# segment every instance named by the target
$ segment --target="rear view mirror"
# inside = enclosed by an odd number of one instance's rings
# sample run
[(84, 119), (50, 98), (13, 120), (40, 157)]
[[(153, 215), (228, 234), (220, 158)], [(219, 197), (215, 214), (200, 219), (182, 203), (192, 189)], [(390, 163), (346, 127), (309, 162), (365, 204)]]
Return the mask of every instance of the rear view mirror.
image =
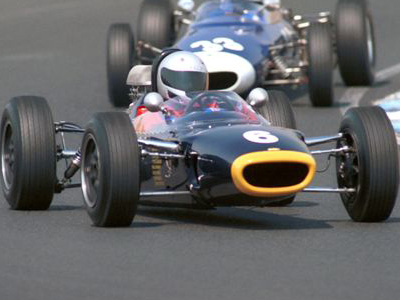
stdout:
[(264, 105), (269, 101), (269, 97), (268, 93), (265, 89), (261, 88), (256, 88), (252, 90), (247, 98), (247, 103), (251, 105), (253, 107), (260, 107)]
[(164, 103), (164, 99), (163, 98), (160, 94), (153, 92), (149, 93), (144, 97), (144, 105), (147, 109), (148, 111), (153, 112), (158, 112), (162, 110), (162, 104)]

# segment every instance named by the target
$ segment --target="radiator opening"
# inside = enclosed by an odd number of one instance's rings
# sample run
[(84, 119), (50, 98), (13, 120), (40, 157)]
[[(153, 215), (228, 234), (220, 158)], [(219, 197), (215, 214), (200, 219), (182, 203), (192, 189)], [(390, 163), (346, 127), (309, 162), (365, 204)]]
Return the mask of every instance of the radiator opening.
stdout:
[(228, 89), (235, 85), (238, 80), (238, 77), (236, 73), (232, 72), (211, 72), (213, 73), (209, 73), (209, 90), (223, 90)]
[(293, 186), (301, 183), (305, 180), (307, 176), (309, 171), (308, 166), (303, 164), (297, 163), (265, 163), (261, 164), (256, 164), (250, 165), (245, 168), (243, 172), (244, 179), (250, 184), (257, 187), (266, 188), (280, 188)]

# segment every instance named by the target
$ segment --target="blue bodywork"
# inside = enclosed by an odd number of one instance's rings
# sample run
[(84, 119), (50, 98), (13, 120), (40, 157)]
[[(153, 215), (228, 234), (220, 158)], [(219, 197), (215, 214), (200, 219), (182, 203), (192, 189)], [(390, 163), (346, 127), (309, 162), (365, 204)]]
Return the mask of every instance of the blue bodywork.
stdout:
[(174, 46), (186, 51), (197, 52), (204, 50), (201, 46), (193, 48), (193, 44), (200, 41), (208, 41), (212, 43), (214, 39), (223, 37), (230, 39), (244, 47), (243, 51), (235, 51), (228, 48), (215, 52), (225, 52), (239, 55), (251, 63), (256, 72), (256, 81), (252, 86), (258, 85), (262, 82), (270, 57), (269, 46), (281, 43), (288, 42), (290, 38), (290, 34), (283, 34), (286, 32), (293, 32), (291, 25), (282, 18), (277, 17), (273, 12), (269, 12), (257, 3), (237, 0), (229, 1), (209, 1), (200, 6), (197, 11), (196, 18), (189, 28), (187, 34), (180, 39)]

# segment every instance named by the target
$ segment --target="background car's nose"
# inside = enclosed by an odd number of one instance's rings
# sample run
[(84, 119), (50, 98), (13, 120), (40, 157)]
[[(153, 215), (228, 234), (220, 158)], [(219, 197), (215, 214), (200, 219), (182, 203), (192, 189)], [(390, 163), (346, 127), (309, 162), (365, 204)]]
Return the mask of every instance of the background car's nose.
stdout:
[(210, 77), (210, 90), (217, 90), (234, 91), (240, 94), (247, 91), (254, 86), (256, 79), (256, 72), (252, 64), (242, 57), (238, 55), (226, 52), (207, 53), (205, 52), (194, 53), (203, 60), (207, 67)]

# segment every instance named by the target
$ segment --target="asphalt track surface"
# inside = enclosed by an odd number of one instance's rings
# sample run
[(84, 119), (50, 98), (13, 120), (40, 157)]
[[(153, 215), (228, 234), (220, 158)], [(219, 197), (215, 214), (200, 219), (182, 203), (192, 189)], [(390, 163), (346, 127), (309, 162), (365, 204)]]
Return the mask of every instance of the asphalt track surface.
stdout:
[[(207, 212), (142, 208), (129, 229), (101, 229), (93, 227), (82, 205), (81, 190), (73, 190), (56, 197), (51, 209), (45, 212), (17, 212), (9, 210), (4, 200), (0, 198), (0, 299), (261, 299), (399, 299), (400, 285), (400, 204), (396, 207), (390, 220), (381, 224), (358, 224), (350, 221), (338, 196), (302, 194), (291, 207), (274, 209), (230, 208)], [(48, 98), (56, 120), (65, 119), (84, 124), (94, 112), (112, 110), (107, 98), (105, 68), (105, 39), (109, 23), (120, 21), (135, 23), (139, 1), (117, 0), (2, 0), (0, 6), (0, 106), (4, 107), (7, 100), (16, 95), (39, 95)], [(375, 18), (379, 57), (377, 69), (382, 70), (400, 62), (399, 19), (400, 4), (399, 0), (382, 0), (371, 3)], [(339, 125), (341, 114), (353, 100), (342, 97), (346, 90), (339, 78), (336, 81), (336, 98), (343, 101), (334, 108), (312, 109), (306, 96), (300, 96), (293, 102), (300, 129), (310, 135), (335, 133)], [(400, 76), (395, 76), (377, 83), (375, 87), (365, 92), (358, 104), (366, 105), (400, 89)], [(298, 12), (313, 12), (333, 9), (336, 1), (320, 0), (284, 1)], [(315, 184), (335, 185), (335, 174), (331, 171), (317, 178)]]

